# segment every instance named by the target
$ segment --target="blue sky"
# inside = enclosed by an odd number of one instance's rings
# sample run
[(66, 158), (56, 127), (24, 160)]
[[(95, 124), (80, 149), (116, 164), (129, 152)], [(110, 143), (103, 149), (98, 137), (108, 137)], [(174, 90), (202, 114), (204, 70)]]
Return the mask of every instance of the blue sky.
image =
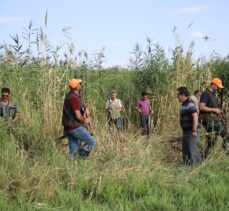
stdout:
[[(128, 65), (131, 53), (136, 43), (139, 43), (144, 49), (147, 37), (151, 39), (153, 43), (159, 43), (169, 55), (170, 50), (175, 47), (175, 40), (172, 31), (175, 25), (180, 38), (184, 47), (187, 48), (192, 40), (195, 42), (194, 51), (194, 57), (207, 56), (214, 50), (223, 57), (229, 54), (229, 30), (227, 22), (229, 19), (228, 7), (229, 9), (229, 1), (225, 0), (139, 0), (1, 0), (0, 15), (0, 44), (11, 44), (12, 40), (9, 35), (13, 36), (17, 33), (21, 38), (24, 30), (23, 27), (27, 27), (32, 20), (34, 27), (44, 27), (44, 22), (46, 10), (48, 10), (48, 24), (46, 30), (50, 43), (55, 46), (65, 43), (67, 39), (63, 34), (62, 29), (68, 27), (71, 35), (71, 40), (75, 45), (76, 51), (85, 50), (90, 56), (99, 51), (105, 46), (105, 58), (104, 67), (116, 65), (124, 66)], [(207, 35), (210, 38), (207, 42), (202, 38)]]

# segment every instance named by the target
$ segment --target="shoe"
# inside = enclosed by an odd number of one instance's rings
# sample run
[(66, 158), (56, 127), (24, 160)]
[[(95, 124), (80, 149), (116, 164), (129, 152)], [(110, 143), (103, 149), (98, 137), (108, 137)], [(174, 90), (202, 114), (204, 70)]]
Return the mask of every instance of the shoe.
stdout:
[(222, 145), (223, 148), (229, 150), (229, 143), (227, 142), (223, 142)]
[(88, 157), (90, 153), (90, 150), (87, 149), (82, 147), (82, 148), (79, 149), (79, 156), (82, 157)]
[(75, 157), (76, 156), (70, 155), (69, 156), (69, 160), (73, 161)]

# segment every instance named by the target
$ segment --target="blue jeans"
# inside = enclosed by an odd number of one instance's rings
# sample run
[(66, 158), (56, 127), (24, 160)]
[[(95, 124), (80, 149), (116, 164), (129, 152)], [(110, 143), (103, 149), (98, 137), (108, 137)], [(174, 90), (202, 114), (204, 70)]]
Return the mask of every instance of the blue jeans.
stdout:
[(77, 128), (69, 131), (65, 132), (66, 137), (67, 136), (69, 144), (69, 153), (70, 157), (73, 157), (78, 153), (82, 146), (82, 142), (86, 142), (87, 146), (89, 151), (91, 151), (94, 146), (95, 146), (96, 142), (94, 139), (94, 137), (90, 135), (90, 134), (85, 127), (81, 126)]

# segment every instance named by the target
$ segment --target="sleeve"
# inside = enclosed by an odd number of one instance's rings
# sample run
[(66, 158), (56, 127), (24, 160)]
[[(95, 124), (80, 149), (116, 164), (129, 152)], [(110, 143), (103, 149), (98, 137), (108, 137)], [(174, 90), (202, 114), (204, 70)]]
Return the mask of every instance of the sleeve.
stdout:
[(191, 114), (196, 113), (198, 113), (198, 111), (195, 103), (194, 102), (190, 102), (188, 106), (188, 109)]
[(72, 97), (69, 102), (70, 102), (70, 105), (73, 111), (80, 110), (80, 101), (78, 100), (74, 97)]
[(207, 104), (209, 101), (210, 96), (209, 95), (207, 92), (203, 92), (200, 98), (200, 103), (202, 103)]
[(149, 105), (151, 108), (152, 110), (153, 106), (153, 102), (150, 98), (149, 101)]
[(119, 102), (119, 107), (123, 107), (122, 101), (120, 99)]
[(19, 106), (18, 108), (17, 104), (15, 104), (15, 113), (19, 113)]
[(107, 110), (109, 106), (109, 101), (107, 101), (105, 105), (105, 110)]

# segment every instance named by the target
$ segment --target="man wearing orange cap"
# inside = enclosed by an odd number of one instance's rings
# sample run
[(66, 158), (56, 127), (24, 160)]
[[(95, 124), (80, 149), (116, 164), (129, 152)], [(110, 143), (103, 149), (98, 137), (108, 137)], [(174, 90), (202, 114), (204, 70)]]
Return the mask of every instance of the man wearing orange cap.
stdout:
[[(95, 146), (96, 142), (93, 137), (90, 133), (85, 127), (85, 124), (89, 124), (90, 122), (88, 117), (84, 117), (84, 104), (80, 96), (80, 92), (82, 83), (82, 79), (71, 79), (68, 84), (70, 90), (66, 95), (64, 101), (63, 110), (62, 123), (64, 127), (64, 133), (68, 139), (69, 145), (69, 152), (70, 158), (74, 158), (77, 154), (84, 156), (87, 156), (94, 146)], [(82, 141), (86, 142), (87, 146), (86, 148), (82, 148)]]
[[(202, 123), (207, 132), (211, 132), (214, 131), (216, 135), (220, 135), (222, 137), (223, 141), (222, 145), (224, 149), (228, 149), (229, 147), (229, 139), (228, 128), (224, 125), (226, 124), (222, 124), (221, 114), (222, 112), (220, 108), (220, 105), (216, 96), (216, 91), (224, 88), (222, 84), (222, 81), (218, 78), (213, 78), (210, 85), (202, 94), (200, 100), (200, 114)], [(205, 156), (206, 158), (210, 151), (212, 149), (216, 142), (217, 138), (209, 138), (208, 141), (207, 147), (205, 151)]]

